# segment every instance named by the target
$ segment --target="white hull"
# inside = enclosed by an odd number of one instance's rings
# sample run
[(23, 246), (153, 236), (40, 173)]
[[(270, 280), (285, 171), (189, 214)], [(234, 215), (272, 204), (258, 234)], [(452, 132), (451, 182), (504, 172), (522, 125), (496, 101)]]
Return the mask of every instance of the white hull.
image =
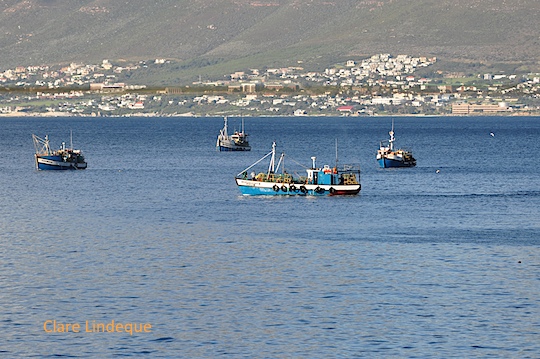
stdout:
[(332, 185), (314, 184), (283, 183), (271, 182), (264, 182), (253, 180), (246, 180), (237, 178), (236, 182), (240, 189), (243, 195), (345, 195), (349, 194), (351, 195), (358, 194), (361, 188), (361, 184), (345, 185), (336, 184)]

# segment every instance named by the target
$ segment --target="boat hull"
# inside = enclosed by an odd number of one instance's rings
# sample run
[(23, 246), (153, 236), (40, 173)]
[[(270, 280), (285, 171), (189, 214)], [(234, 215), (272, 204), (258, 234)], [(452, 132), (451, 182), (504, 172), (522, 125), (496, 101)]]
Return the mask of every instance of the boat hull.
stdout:
[(416, 163), (412, 161), (407, 161), (399, 160), (384, 158), (379, 158), (378, 161), (381, 168), (385, 168), (406, 167), (412, 167), (416, 165)]
[(252, 147), (248, 146), (244, 146), (230, 145), (218, 145), (219, 152), (220, 151), (224, 152), (231, 151), (250, 151)]
[(61, 156), (36, 156), (36, 164), (38, 170), (72, 170), (87, 169), (87, 162), (64, 162)]
[(236, 178), (236, 182), (242, 195), (251, 196), (249, 195), (294, 196), (309, 196), (348, 195), (357, 195), (361, 189), (361, 184), (347, 185), (327, 185), (286, 183), (268, 182), (264, 182), (253, 180), (247, 180)]

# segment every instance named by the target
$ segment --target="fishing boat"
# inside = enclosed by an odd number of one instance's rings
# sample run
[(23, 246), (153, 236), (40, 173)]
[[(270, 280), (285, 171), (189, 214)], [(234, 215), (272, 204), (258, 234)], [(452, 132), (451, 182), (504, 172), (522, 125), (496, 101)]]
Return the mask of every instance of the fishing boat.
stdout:
[(390, 137), (389, 140), (384, 140), (380, 142), (380, 147), (377, 153), (376, 157), (379, 164), (381, 168), (402, 167), (411, 167), (416, 165), (416, 161), (412, 154), (410, 150), (399, 148), (401, 149), (395, 149), (394, 146), (395, 139), (394, 132), (394, 123), (392, 120), (392, 128), (389, 133)]
[(72, 170), (85, 169), (87, 168), (87, 164), (81, 150), (73, 149), (72, 140), (68, 149), (63, 141), (59, 150), (51, 150), (48, 135), (46, 135), (44, 139), (32, 134), (35, 150), (35, 159), (36, 169), (41, 170)]
[(220, 151), (250, 151), (251, 148), (247, 139), (248, 135), (244, 130), (244, 123), (242, 119), (242, 128), (240, 132), (236, 131), (231, 135), (228, 134), (227, 117), (224, 117), (224, 125), (223, 129), (221, 129), (217, 139), (216, 148)]
[[(361, 191), (360, 176), (360, 165), (344, 165), (338, 170), (337, 151), (336, 145), (336, 163), (334, 167), (327, 165), (321, 167), (317, 167), (316, 162), (316, 157), (311, 157), (312, 165), (310, 168), (306, 168), (306, 175), (304, 176), (290, 174), (285, 170), (284, 160), (285, 154), (282, 153), (276, 165), (276, 143), (273, 142), (271, 151), (254, 163), (235, 176), (235, 181), (242, 195), (287, 195), (291, 196), (298, 195), (322, 196), (329, 195), (356, 195)], [(252, 171), (248, 178), (248, 172), (267, 157), (270, 157), (270, 161), (267, 171), (257, 173)]]

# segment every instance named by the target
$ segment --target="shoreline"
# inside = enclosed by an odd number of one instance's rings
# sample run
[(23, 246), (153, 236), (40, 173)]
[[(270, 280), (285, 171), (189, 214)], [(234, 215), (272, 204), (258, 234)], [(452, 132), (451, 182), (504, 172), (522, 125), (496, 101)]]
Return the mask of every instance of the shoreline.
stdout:
[(540, 117), (540, 113), (478, 113), (465, 115), (449, 114), (386, 114), (364, 115), (349, 115), (335, 114), (337, 115), (328, 114), (304, 115), (300, 116), (292, 114), (288, 115), (265, 114), (261, 115), (231, 114), (195, 114), (191, 113), (181, 114), (165, 114), (143, 113), (138, 113), (119, 115), (108, 115), (108, 116), (89, 114), (91, 115), (66, 113), (60, 112), (28, 113), (11, 112), (13, 113), (0, 113), (0, 118), (28, 117), (33, 118), (41, 117), (52, 118), (69, 118), (73, 117), (96, 118), (131, 117), (147, 117), (158, 118), (167, 117), (190, 118), (221, 118), (225, 116), (232, 117), (242, 117), (246, 118), (267, 117), (276, 118), (285, 117), (296, 118), (317, 117), (340, 118), (362, 118), (385, 117), (424, 117), (428, 118), (439, 117)]

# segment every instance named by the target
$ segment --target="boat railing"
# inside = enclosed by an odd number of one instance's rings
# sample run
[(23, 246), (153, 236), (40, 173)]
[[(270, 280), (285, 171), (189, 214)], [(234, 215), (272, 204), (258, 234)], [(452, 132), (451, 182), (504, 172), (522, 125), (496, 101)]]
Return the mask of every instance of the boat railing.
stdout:
[(350, 184), (359, 184), (361, 172), (360, 165), (358, 164), (343, 164), (341, 168), (338, 168), (338, 173), (340, 173), (340, 177), (342, 178), (343, 184), (347, 185)]
[(358, 164), (344, 164), (340, 166), (342, 167), (340, 168), (338, 168), (338, 172), (343, 173), (348, 173), (346, 172), (353, 173), (359, 173), (361, 172), (360, 165)]

